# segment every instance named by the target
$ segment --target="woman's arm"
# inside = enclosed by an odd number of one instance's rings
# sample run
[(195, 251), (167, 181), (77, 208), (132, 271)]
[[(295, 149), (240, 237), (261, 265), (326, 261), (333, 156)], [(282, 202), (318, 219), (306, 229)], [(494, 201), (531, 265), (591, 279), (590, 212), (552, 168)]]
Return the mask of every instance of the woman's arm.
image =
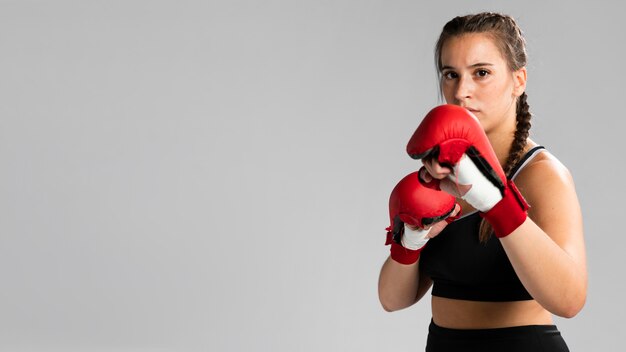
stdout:
[[(422, 185), (418, 178), (417, 171), (404, 177), (394, 188), (391, 194), (389, 203), (391, 224), (387, 229), (387, 244), (391, 245), (390, 250), (391, 254), (382, 267), (379, 279), (379, 299), (385, 310), (393, 311), (405, 308), (413, 304), (422, 297), (430, 286), (430, 280), (424, 279), (420, 281), (419, 276), (419, 256), (429, 239), (438, 235), (447, 225), (448, 221), (454, 219), (461, 209), (455, 201), (454, 197), (446, 193), (433, 190)], [(444, 217), (448, 217), (431, 225), (431, 222)]]
[[(415, 263), (407, 265), (394, 261), (390, 256), (384, 263), (380, 273), (378, 287), (379, 299), (384, 309), (390, 312), (409, 307), (421, 299), (432, 285), (432, 280), (426, 275), (420, 275), (419, 270), (419, 258)], [(436, 222), (430, 229), (428, 235), (431, 239), (437, 236), (444, 230), (447, 225), (447, 220)], [(450, 217), (454, 218), (460, 213), (461, 207), (457, 203)]]
[(581, 210), (576, 194), (573, 180), (569, 172), (556, 158), (550, 156), (546, 159), (537, 161), (527, 166), (520, 174), (516, 181), (520, 191), (531, 206), (529, 216), (524, 223), (509, 235), (500, 239), (511, 263), (522, 283), (535, 300), (553, 314), (569, 318), (575, 316), (583, 307), (586, 299), (587, 285), (587, 274)]
[(427, 275), (419, 275), (419, 259), (416, 263), (408, 265), (401, 264), (388, 257), (383, 266), (380, 273), (378, 287), (379, 299), (383, 307), (386, 311), (390, 312), (406, 308), (412, 305), (421, 299), (433, 283)]

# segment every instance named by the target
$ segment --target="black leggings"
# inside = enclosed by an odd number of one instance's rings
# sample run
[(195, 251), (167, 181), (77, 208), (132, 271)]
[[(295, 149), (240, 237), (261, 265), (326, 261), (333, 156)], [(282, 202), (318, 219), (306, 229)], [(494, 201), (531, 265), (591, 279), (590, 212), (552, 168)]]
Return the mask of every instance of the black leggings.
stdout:
[(482, 329), (462, 330), (445, 328), (438, 326), (431, 321), (427, 342), (426, 352), (446, 352), (453, 351), (472, 352), (476, 351), (485, 352), (495, 351), (500, 352), (570, 352), (559, 331), (555, 325), (535, 325), (490, 329)]

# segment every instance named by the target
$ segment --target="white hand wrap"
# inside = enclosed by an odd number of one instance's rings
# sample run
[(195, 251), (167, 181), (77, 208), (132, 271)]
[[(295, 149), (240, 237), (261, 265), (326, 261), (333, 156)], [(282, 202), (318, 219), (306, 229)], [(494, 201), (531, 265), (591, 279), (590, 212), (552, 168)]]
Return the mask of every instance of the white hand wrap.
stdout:
[(430, 228), (426, 229), (421, 229), (413, 230), (405, 224), (404, 227), (404, 233), (401, 240), (403, 247), (412, 250), (416, 250), (422, 248), (427, 242), (430, 238), (428, 236)]
[(463, 185), (471, 185), (471, 187), (461, 198), (478, 210), (482, 212), (486, 212), (493, 208), (502, 198), (501, 193), (497, 187), (483, 175), (470, 158), (464, 154), (459, 162), (454, 168), (453, 173), (448, 175), (448, 179), (456, 183)]

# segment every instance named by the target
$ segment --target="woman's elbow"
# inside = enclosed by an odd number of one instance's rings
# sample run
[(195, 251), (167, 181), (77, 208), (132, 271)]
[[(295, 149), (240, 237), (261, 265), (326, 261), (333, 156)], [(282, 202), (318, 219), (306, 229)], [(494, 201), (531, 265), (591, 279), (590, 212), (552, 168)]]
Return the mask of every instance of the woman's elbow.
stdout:
[(582, 294), (581, 296), (571, 300), (564, 305), (557, 311), (552, 313), (566, 319), (574, 318), (583, 308), (586, 302), (586, 294)]
[(392, 312), (404, 309), (414, 304), (415, 300), (404, 299), (400, 299), (400, 298), (394, 295), (389, 295), (391, 294), (385, 295), (379, 292), (379, 300), (383, 309), (387, 312)]
[(387, 312), (393, 312), (397, 310), (398, 309), (393, 309), (395, 308), (391, 306), (382, 301), (381, 300), (381, 305), (383, 309)]
[(570, 306), (568, 310), (566, 310), (565, 314), (562, 316), (565, 318), (572, 318), (576, 316), (583, 308), (585, 304), (585, 300), (583, 299), (581, 302), (575, 305)]
[(394, 312), (408, 307), (410, 306), (415, 302), (410, 302), (401, 300), (396, 297), (389, 297), (385, 299), (383, 296), (379, 296), (379, 298), (381, 305), (386, 312)]
[(392, 312), (400, 310), (404, 308), (406, 308), (405, 307), (380, 299), (380, 302), (383, 309), (387, 312)]

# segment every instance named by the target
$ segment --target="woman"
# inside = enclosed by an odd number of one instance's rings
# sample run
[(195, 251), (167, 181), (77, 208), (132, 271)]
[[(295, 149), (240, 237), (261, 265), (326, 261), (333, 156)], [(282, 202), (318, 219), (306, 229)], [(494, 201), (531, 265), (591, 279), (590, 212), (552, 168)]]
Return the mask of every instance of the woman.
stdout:
[[(509, 16), (492, 13), (456, 17), (445, 25), (436, 46), (435, 57), (441, 80), (441, 91), (447, 103), (461, 106), (472, 112), (479, 121), (503, 170), (514, 183), (530, 206), (527, 218), (513, 232), (502, 238), (494, 236), (490, 224), (465, 200), (457, 198), (462, 210), (459, 218), (449, 224), (443, 221), (433, 226), (428, 233), (429, 240), (415, 263), (402, 264), (389, 257), (381, 269), (379, 284), (379, 298), (386, 311), (393, 311), (405, 308), (419, 301), (432, 286), (432, 316), (426, 351), (569, 351), (552, 319), (552, 314), (571, 319), (581, 310), (586, 300), (587, 276), (582, 217), (572, 178), (566, 167), (555, 157), (528, 137), (531, 117), (525, 91), (527, 78), (525, 41), (515, 21)], [(433, 158), (424, 158), (420, 176), (425, 183), (434, 180), (449, 182), (455, 171), (455, 165), (443, 165)]]

